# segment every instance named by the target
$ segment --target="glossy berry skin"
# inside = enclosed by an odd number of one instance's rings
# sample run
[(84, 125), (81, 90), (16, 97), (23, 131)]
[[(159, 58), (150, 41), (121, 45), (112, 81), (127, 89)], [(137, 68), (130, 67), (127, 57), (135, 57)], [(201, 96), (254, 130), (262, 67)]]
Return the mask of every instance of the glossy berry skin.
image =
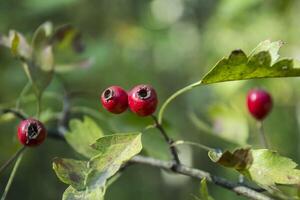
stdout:
[(154, 88), (149, 85), (137, 85), (129, 92), (128, 96), (128, 100), (129, 106), (132, 112), (137, 114), (139, 116), (148, 116), (155, 112), (158, 102), (156, 91), (155, 92)]
[(260, 89), (253, 89), (248, 92), (247, 101), (247, 103), (248, 109), (252, 116), (258, 120), (262, 120), (268, 115), (271, 110), (273, 105), (271, 96), (270, 95), (268, 92)]
[(127, 93), (125, 90), (118, 86), (112, 86), (104, 90), (101, 96), (101, 101), (104, 108), (110, 112), (115, 114), (119, 114), (125, 111), (128, 107), (128, 98)]
[(30, 118), (22, 121), (21, 121), (18, 127), (18, 133), (17, 135), (20, 142), (22, 144), (30, 147), (37, 146), (43, 143), (46, 138), (47, 134), (46, 128), (44, 126), (41, 122), (35, 119)]

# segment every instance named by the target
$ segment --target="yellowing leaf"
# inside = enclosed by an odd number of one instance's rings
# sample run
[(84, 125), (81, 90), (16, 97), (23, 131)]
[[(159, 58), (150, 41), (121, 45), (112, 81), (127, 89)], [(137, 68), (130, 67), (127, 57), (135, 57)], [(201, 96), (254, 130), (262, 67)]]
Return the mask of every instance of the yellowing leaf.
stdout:
[(252, 150), (253, 160), (252, 164), (248, 170), (251, 179), (256, 182), (263, 185), (286, 184), (291, 184), (300, 185), (300, 170), (296, 169), (297, 164), (289, 158), (284, 157), (280, 156), (277, 152), (266, 149), (260, 149), (256, 150)]
[(104, 200), (104, 196), (106, 188), (104, 187), (97, 187), (97, 186), (85, 189), (86, 190), (77, 190), (71, 186), (69, 186), (64, 192), (62, 200)]
[(71, 185), (75, 188), (79, 190), (84, 189), (85, 187), (85, 179), (87, 174), (89, 170), (88, 168), (88, 164), (86, 161), (82, 161), (70, 159), (55, 158), (53, 162), (53, 168), (57, 175), (60, 180), (65, 183)]

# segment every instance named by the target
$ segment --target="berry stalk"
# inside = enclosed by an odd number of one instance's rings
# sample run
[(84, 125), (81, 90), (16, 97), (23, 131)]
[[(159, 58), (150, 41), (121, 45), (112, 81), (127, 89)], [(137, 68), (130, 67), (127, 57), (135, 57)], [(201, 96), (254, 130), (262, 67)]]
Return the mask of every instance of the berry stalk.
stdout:
[(259, 131), (260, 141), (261, 145), (267, 149), (269, 148), (269, 144), (268, 144), (266, 136), (264, 130), (263, 125), (263, 121), (258, 121), (257, 123), (258, 133)]

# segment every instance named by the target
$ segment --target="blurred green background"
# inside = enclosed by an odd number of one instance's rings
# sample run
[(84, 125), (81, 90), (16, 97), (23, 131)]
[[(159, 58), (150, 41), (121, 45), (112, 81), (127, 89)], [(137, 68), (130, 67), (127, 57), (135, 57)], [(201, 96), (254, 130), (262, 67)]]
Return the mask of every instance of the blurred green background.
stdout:
[[(190, 83), (197, 81), (221, 58), (228, 55), (232, 49), (240, 48), (249, 53), (259, 42), (267, 39), (282, 40), (287, 44), (282, 48), (281, 55), (300, 59), (300, 11), (300, 1), (294, 0), (158, 0), (151, 1), (139, 0), (101, 0), (11, 0), (0, 2), (0, 33), (7, 34), (10, 29), (18, 30), (29, 38), (37, 27), (45, 21), (51, 21), (57, 26), (69, 23), (81, 30), (86, 49), (82, 56), (92, 58), (93, 64), (87, 68), (74, 67), (72, 71), (56, 76), (44, 95), (42, 119), (51, 128), (62, 108), (63, 89), (61, 83), (63, 79), (69, 92), (85, 92), (72, 98), (72, 116), (81, 118), (83, 112), (93, 117), (106, 134), (125, 131), (138, 131), (150, 123), (150, 119), (137, 117), (130, 113), (117, 116), (109, 114), (101, 108), (98, 98), (102, 90), (111, 85), (120, 85), (129, 90), (136, 84), (149, 83), (155, 87), (159, 95), (160, 105), (170, 95), (178, 89)], [(299, 78), (277, 79), (242, 81), (223, 83), (197, 88), (174, 101), (166, 111), (165, 124), (168, 132), (173, 138), (192, 141), (223, 149), (229, 149), (250, 144), (255, 148), (259, 147), (255, 122), (246, 111), (245, 96), (250, 88), (259, 87), (269, 90), (273, 96), (274, 104), (273, 113), (265, 120), (265, 130), (272, 148), (300, 163), (300, 82)], [(79, 157), (66, 143), (49, 138), (44, 145), (27, 151), (7, 198), (29, 200), (38, 199), (49, 200), (60, 199), (66, 186), (57, 179), (52, 169), (52, 159), (57, 156), (74, 158)], [(148, 167), (135, 165), (125, 170), (122, 175), (107, 191), (106, 199), (111, 200), (194, 199), (193, 195), (199, 195), (199, 181), (184, 177), (177, 176)], [(0, 107), (14, 107), (22, 89), (28, 81), (19, 61), (15, 60), (6, 48), (0, 47)], [(183, 145), (179, 147), (181, 158), (184, 163), (236, 181), (239, 174), (228, 169), (218, 166), (210, 161), (205, 151), (192, 147)], [(6, 115), (0, 118), (0, 163), (4, 162), (20, 147), (16, 138), (16, 126), (19, 120)], [(154, 130), (149, 130), (143, 135), (144, 153), (162, 159), (168, 159), (170, 155), (159, 133)], [(217, 199), (245, 199), (209, 183), (210, 194)], [(30, 115), (35, 115), (35, 101), (32, 91), (22, 99), (21, 108)], [(4, 189), (10, 170), (6, 170), (0, 180), (0, 191)], [(63, 54), (58, 57), (73, 60)]]

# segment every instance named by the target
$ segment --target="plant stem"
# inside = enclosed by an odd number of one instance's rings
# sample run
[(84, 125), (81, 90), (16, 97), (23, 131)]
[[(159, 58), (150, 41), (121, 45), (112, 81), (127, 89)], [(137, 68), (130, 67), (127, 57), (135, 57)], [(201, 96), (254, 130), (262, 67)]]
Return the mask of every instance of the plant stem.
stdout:
[(170, 102), (180, 95), (194, 88), (195, 87), (199, 86), (201, 85), (201, 81), (194, 83), (187, 86), (179, 90), (172, 95), (164, 102), (159, 111), (158, 117), (158, 121), (161, 125), (162, 123), (163, 115), (166, 108)]
[(8, 181), (3, 194), (1, 198), (1, 200), (5, 200), (6, 197), (12, 183), (18, 168), (23, 156), (23, 153), (21, 153), (18, 157), (18, 158), (11, 173)]
[(40, 94), (38, 97), (37, 95), (37, 110), (36, 115), (37, 119), (39, 119), (41, 112), (41, 100), (42, 98)]
[(263, 147), (267, 149), (269, 148), (269, 147), (266, 137), (263, 126), (263, 121), (258, 121), (257, 123), (258, 133), (259, 131), (260, 142)]
[(13, 109), (5, 108), (7, 109), (0, 109), (0, 114), (12, 113), (13, 114), (17, 117), (23, 120), (27, 118), (28, 117), (24, 116), (26, 115), (17, 110)]
[(175, 164), (174, 167), (175, 167), (179, 165), (180, 165), (180, 160), (178, 155), (177, 150), (175, 146), (173, 146), (173, 142), (174, 142), (167, 134), (162, 126), (154, 115), (151, 115), (155, 123), (156, 128), (158, 129), (163, 136), (165, 140), (168, 144), (172, 155), (173, 157), (174, 162), (175, 160)]
[(197, 179), (201, 180), (206, 177), (206, 180), (224, 188), (232, 191), (239, 195), (255, 200), (276, 200), (266, 195), (261, 193), (262, 192), (266, 190), (259, 188), (253, 188), (244, 184), (234, 183), (225, 179), (221, 177), (215, 176), (205, 171), (193, 168), (188, 167), (184, 165), (180, 165), (176, 168), (174, 170), (173, 166), (173, 162), (164, 161), (155, 159), (153, 158), (141, 156), (135, 156), (128, 162), (142, 164), (162, 169), (169, 171), (173, 171), (175, 173), (184, 175)]
[(27, 93), (31, 86), (31, 82), (29, 81), (22, 90), (16, 102), (16, 110), (19, 110), (20, 109), (21, 101), (24, 95)]
[(201, 144), (188, 141), (180, 140), (173, 142), (172, 146), (181, 145), (183, 144), (195, 146), (200, 148), (206, 151), (215, 151), (215, 149), (213, 148), (211, 148), (205, 145)]
[(24, 146), (20, 149), (8, 160), (0, 167), (0, 173), (2, 173), (8, 166), (14, 162), (14, 160), (18, 158), (22, 153), (25, 149), (26, 147)]

